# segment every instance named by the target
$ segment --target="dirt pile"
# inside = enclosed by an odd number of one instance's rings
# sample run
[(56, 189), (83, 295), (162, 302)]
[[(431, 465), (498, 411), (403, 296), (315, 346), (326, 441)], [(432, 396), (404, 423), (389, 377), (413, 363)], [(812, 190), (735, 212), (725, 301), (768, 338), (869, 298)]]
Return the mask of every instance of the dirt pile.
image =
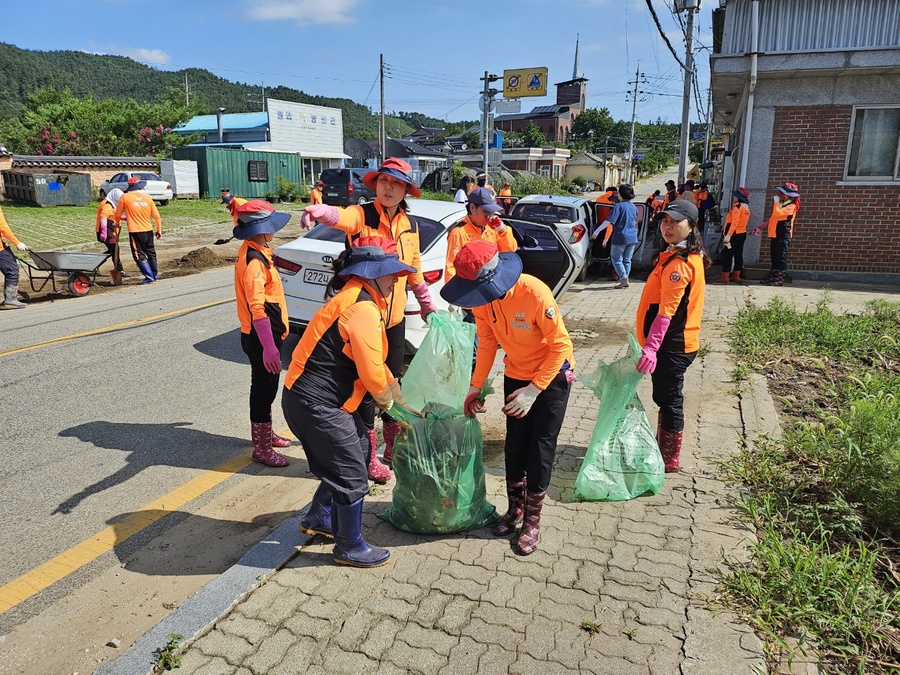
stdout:
[(205, 269), (217, 267), (227, 264), (229, 261), (213, 252), (209, 247), (203, 247), (191, 251), (179, 258), (169, 262), (169, 267), (176, 269)]

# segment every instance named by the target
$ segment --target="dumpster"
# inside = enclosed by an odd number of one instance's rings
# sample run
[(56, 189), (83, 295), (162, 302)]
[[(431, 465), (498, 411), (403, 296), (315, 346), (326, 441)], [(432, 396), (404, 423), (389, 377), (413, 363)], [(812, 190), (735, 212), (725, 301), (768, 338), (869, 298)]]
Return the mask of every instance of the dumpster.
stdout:
[(74, 172), (32, 172), (12, 170), (6, 170), (2, 172), (6, 198), (18, 202), (40, 206), (82, 206), (90, 204), (92, 200), (92, 191), (90, 174)]

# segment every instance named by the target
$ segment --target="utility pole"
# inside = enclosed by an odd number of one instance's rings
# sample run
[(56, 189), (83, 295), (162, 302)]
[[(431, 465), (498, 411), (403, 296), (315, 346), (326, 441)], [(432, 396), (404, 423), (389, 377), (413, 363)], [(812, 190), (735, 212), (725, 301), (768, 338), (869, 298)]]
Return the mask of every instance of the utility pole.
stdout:
[(186, 71), (184, 76), (185, 80), (185, 106), (189, 108), (189, 90), (188, 77)]
[(607, 182), (607, 164), (608, 160), (607, 157), (609, 136), (608, 135), (605, 137), (604, 148), (604, 156), (602, 174), (602, 180), (601, 191), (605, 190)]
[(711, 106), (712, 93), (711, 86), (708, 90), (708, 96), (706, 110), (706, 130), (704, 147), (703, 162), (705, 163), (709, 161), (710, 153), (710, 146), (712, 129)]
[(686, 34), (686, 49), (682, 113), (679, 166), (678, 171), (679, 183), (683, 183), (686, 179), (690, 130), (690, 101), (692, 89), (692, 81), (694, 68), (693, 49), (694, 23), (694, 14), (699, 7), (700, 0), (675, 0), (675, 11), (687, 11)]
[(483, 172), (487, 174), (489, 166), (489, 161), (488, 156), (490, 143), (493, 137), (493, 117), (491, 113), (493, 105), (493, 97), (497, 95), (499, 91), (490, 87), (490, 84), (501, 78), (486, 71), (483, 78), (481, 78), (484, 84), (481, 101), (481, 106), (483, 111), (482, 124), (483, 164)]
[(385, 162), (386, 146), (385, 111), (384, 75), (384, 64), (383, 53), (380, 56), (380, 90), (381, 98), (380, 105), (379, 146), (380, 163)]
[(634, 160), (634, 142), (635, 132), (636, 106), (638, 95), (644, 93), (638, 89), (639, 84), (646, 83), (646, 79), (642, 80), (644, 76), (640, 73), (639, 62), (638, 63), (634, 82), (628, 84), (634, 84), (634, 91), (632, 92), (633, 106), (631, 120), (631, 125), (628, 163), (627, 167), (626, 182), (630, 184), (632, 181), (632, 167)]

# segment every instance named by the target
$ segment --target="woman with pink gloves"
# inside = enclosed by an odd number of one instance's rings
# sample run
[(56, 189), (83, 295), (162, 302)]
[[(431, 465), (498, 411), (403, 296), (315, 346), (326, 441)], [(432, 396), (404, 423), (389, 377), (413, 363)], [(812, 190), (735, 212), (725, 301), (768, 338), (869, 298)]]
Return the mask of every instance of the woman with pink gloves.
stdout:
[[(381, 236), (395, 241), (400, 262), (415, 268), (414, 274), (398, 277), (387, 303), (387, 335), (389, 348), (386, 363), (392, 373), (402, 372), (405, 343), (405, 309), (407, 302), (407, 288), (411, 289), (418, 302), (423, 320), (436, 309), (427, 284), (422, 274), (421, 257), (418, 228), (416, 220), (407, 216), (406, 195), (418, 197), (421, 193), (410, 177), (411, 167), (404, 160), (388, 157), (378, 170), (367, 173), (362, 181), (377, 194), (374, 202), (342, 209), (326, 204), (311, 205), (305, 208), (301, 221), (301, 228), (309, 229), (314, 221), (342, 230), (348, 235), (348, 247), (359, 237)], [(368, 395), (360, 407), (360, 413), (368, 431), (371, 447), (369, 478), (384, 485), (390, 478), (390, 470), (376, 457), (375, 404)], [(400, 424), (387, 414), (383, 414), (384, 461), (390, 464), (395, 439), (400, 430)]]

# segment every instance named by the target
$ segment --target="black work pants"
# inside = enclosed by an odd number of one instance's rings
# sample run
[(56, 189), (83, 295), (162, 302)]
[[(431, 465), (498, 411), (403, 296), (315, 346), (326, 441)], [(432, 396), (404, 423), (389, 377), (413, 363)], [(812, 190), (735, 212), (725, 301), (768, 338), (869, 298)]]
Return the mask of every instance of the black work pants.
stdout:
[(696, 357), (697, 352), (687, 354), (660, 350), (657, 354), (657, 365), (651, 376), (652, 384), (652, 398), (660, 410), (660, 422), (663, 429), (672, 432), (682, 431), (684, 427), (684, 415), (683, 411), (684, 401), (683, 392), (684, 376), (687, 369)]
[(770, 251), (771, 269), (785, 271), (787, 270), (787, 252), (791, 242), (789, 224), (786, 222), (779, 222), (776, 227), (776, 236), (770, 240)]
[(10, 284), (18, 282), (19, 274), (19, 267), (15, 257), (10, 248), (3, 248), (0, 252), (0, 270), (5, 278), (5, 282)]
[[(386, 364), (396, 379), (401, 376), (405, 351), (405, 317), (399, 324), (387, 329), (388, 352), (386, 360)], [(359, 406), (358, 411), (367, 429), (373, 429), (375, 424), (376, 407), (371, 395), (367, 393)], [(385, 412), (381, 417), (383, 422), (391, 422), (395, 419)]]
[(328, 489), (337, 503), (347, 505), (357, 501), (367, 494), (369, 489), (368, 474), (369, 442), (365, 425), (358, 413), (348, 413), (341, 409), (309, 401), (295, 391), (284, 388), (282, 392), (282, 407), (285, 418), (293, 434), (300, 440), (311, 471)]
[[(263, 360), (263, 349), (255, 330), (251, 325), (251, 334), (241, 333), (241, 347), (249, 359), (251, 367), (250, 408), (250, 419), (252, 423), (266, 423), (271, 421), (271, 407), (277, 395), (280, 373), (272, 374), (265, 367)], [(276, 346), (280, 351), (282, 344), (281, 336), (273, 336)]]
[(136, 263), (149, 262), (152, 264), (156, 259), (154, 236), (154, 231), (144, 231), (140, 232), (129, 233), (130, 244), (132, 255)]
[(743, 270), (743, 251), (747, 236), (746, 233), (732, 235), (730, 240), (731, 248), (724, 247), (721, 254), (722, 272), (739, 272)]
[[(516, 482), (526, 477), (528, 491), (543, 492), (548, 488), (556, 452), (558, 436), (564, 419), (571, 386), (564, 373), (560, 372), (546, 389), (539, 394), (529, 412), (521, 419), (506, 416), (505, 460), (507, 481)], [(504, 405), (507, 397), (518, 389), (526, 386), (531, 382), (504, 377)]]

